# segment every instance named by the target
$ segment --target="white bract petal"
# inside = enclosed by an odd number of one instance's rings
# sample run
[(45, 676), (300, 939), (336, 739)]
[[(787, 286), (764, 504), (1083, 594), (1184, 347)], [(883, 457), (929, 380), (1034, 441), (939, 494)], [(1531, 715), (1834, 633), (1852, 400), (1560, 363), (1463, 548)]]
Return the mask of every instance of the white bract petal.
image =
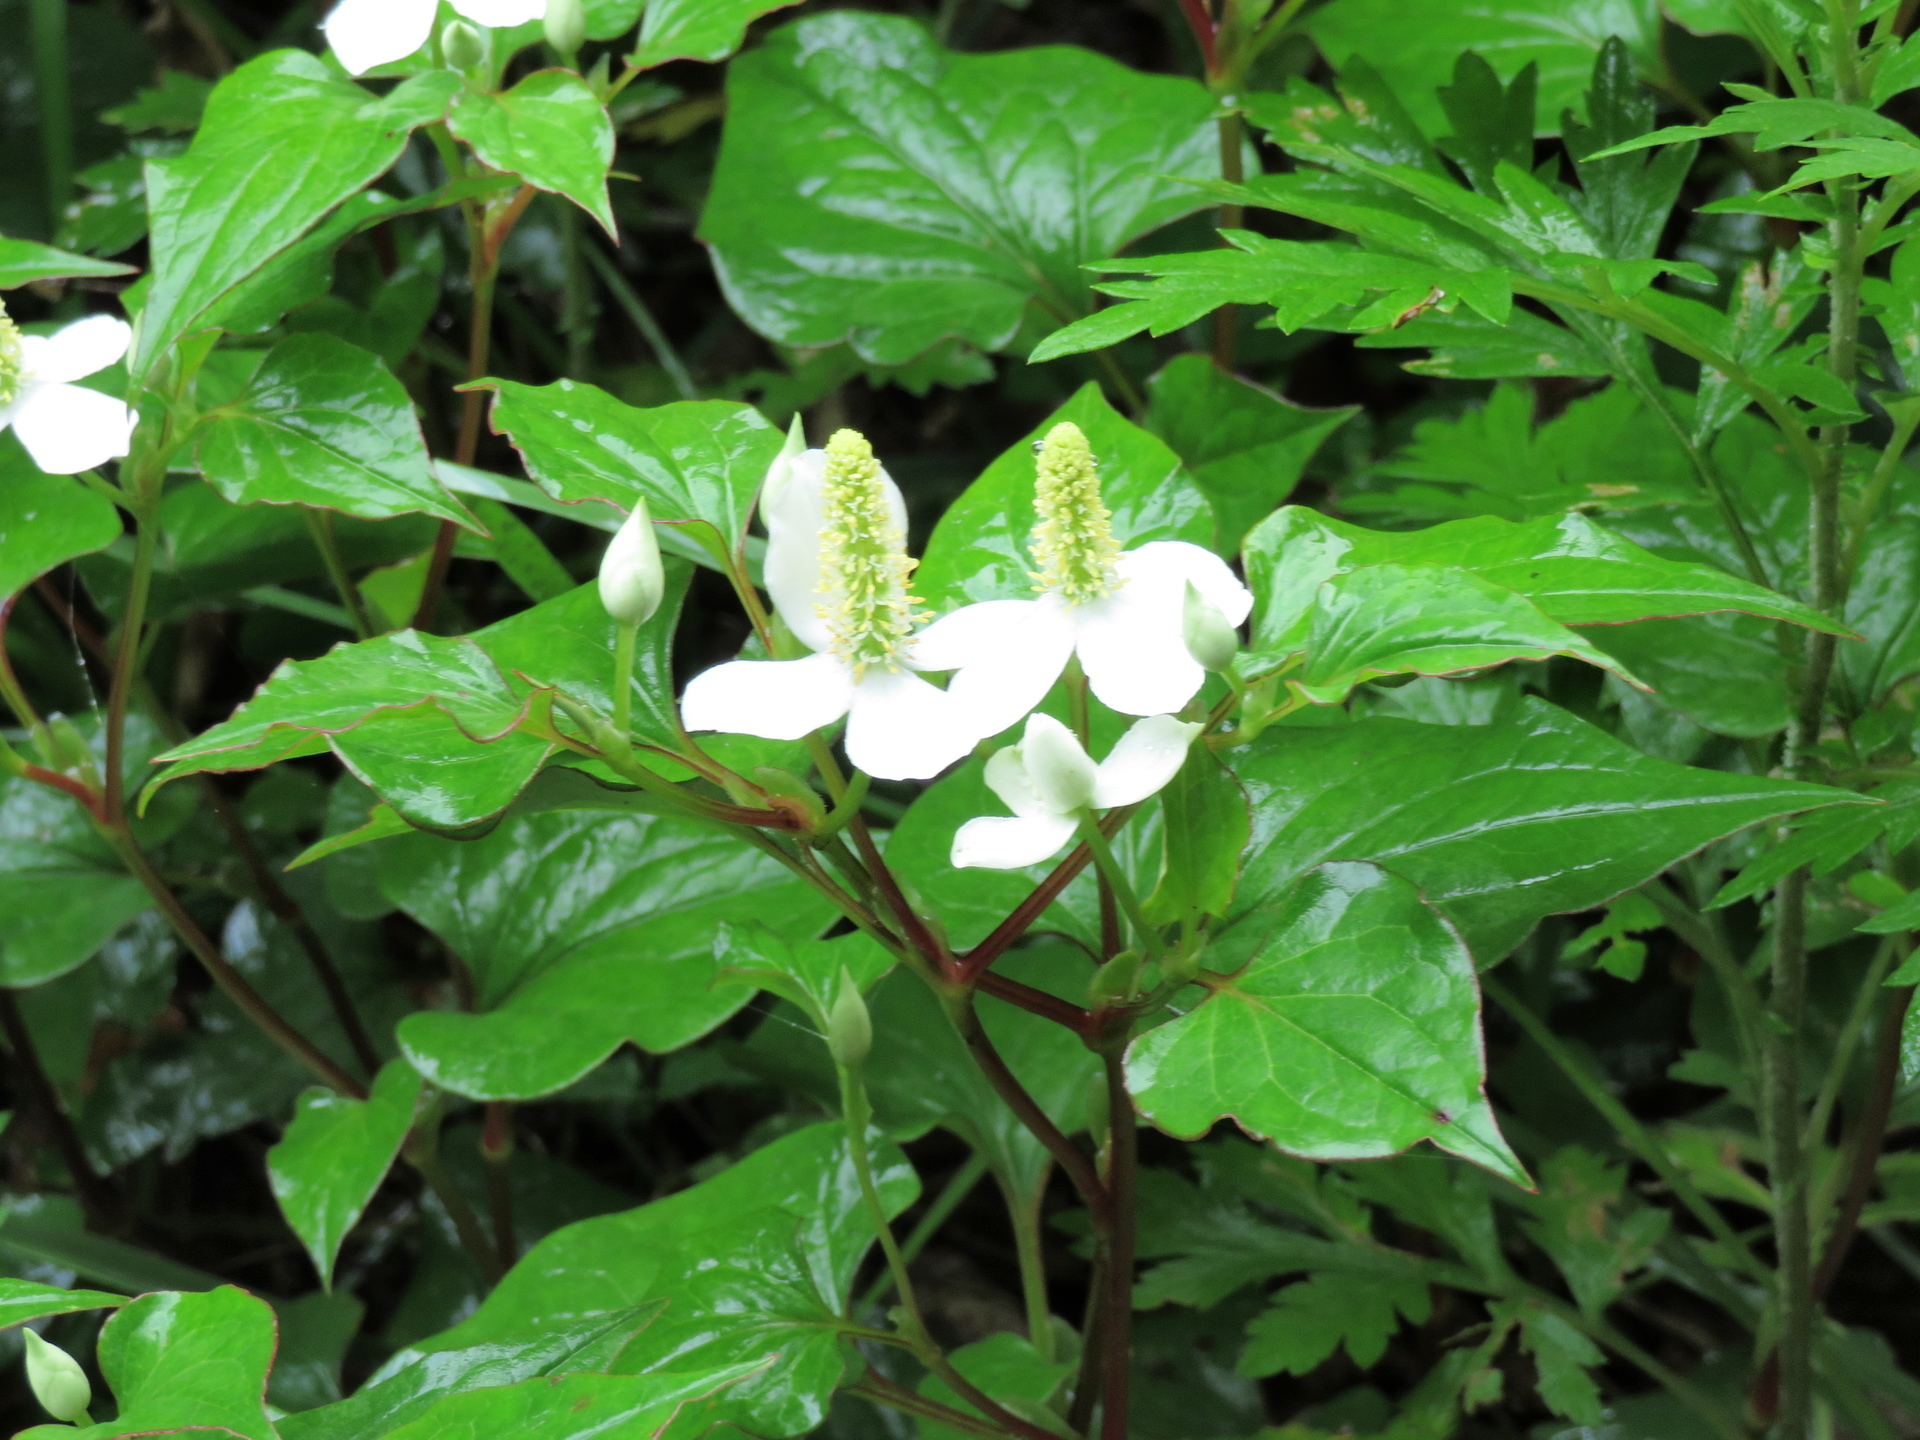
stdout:
[(811, 650), (827, 650), (832, 638), (821, 610), (821, 533), (824, 523), (825, 452), (814, 448), (789, 458), (775, 486), (771, 472), (763, 497), (762, 517), (769, 536), (764, 564), (764, 583), (775, 608), (797, 639)]
[(1139, 803), (1162, 790), (1180, 769), (1194, 738), (1204, 727), (1198, 722), (1181, 722), (1170, 715), (1161, 714), (1142, 719), (1132, 726), (1097, 769), (1093, 804), (1103, 809)]
[(1019, 749), (1030, 786), (1042, 804), (1056, 814), (1075, 814), (1092, 804), (1097, 768), (1074, 734), (1052, 717), (1038, 713), (1028, 717)]
[(1054, 856), (1073, 836), (1078, 826), (1070, 816), (1039, 816), (1022, 818), (982, 817), (969, 820), (956, 833), (949, 860), (955, 868), (1017, 869), (1040, 863)]
[(1093, 694), (1107, 707), (1124, 714), (1147, 715), (1178, 711), (1199, 691), (1206, 673), (1187, 650), (1183, 636), (1184, 580), (1177, 588), (1157, 577), (1124, 586), (1109, 597), (1078, 608), (1075, 615), (1076, 651)]
[(1054, 813), (1035, 789), (1028, 774), (1020, 745), (1011, 745), (996, 751), (988, 759), (984, 767), (984, 780), (997, 797), (1018, 817), (1032, 817)]
[(955, 671), (947, 689), (978, 719), (982, 737), (995, 735), (1017, 723), (1040, 704), (1073, 653), (1074, 630), (1062, 601), (1049, 595), (1039, 600), (997, 600), (968, 605), (938, 620), (914, 636), (906, 663), (921, 671)]
[(30, 381), (47, 384), (75, 381), (113, 365), (124, 356), (131, 341), (131, 327), (124, 321), (109, 315), (94, 315), (73, 323), (49, 337), (28, 336), (22, 338), (24, 368)]
[(689, 682), (681, 702), (683, 723), (692, 731), (713, 730), (779, 740), (797, 740), (843, 717), (852, 703), (855, 689), (851, 668), (831, 655), (816, 655), (793, 661), (733, 661), (707, 670)]
[(949, 693), (908, 672), (869, 667), (854, 684), (846, 736), (847, 756), (854, 766), (875, 778), (899, 780), (932, 778), (966, 755), (982, 736), (970, 718)]
[(425, 44), (431, 32), (437, 6), (434, 0), (344, 0), (329, 13), (322, 28), (337, 58), (350, 73), (356, 75), (411, 55)]
[(9, 419), (23, 445), (41, 470), (50, 474), (77, 474), (129, 453), (134, 417), (122, 400), (72, 384), (28, 384), (0, 420), (1, 429)]

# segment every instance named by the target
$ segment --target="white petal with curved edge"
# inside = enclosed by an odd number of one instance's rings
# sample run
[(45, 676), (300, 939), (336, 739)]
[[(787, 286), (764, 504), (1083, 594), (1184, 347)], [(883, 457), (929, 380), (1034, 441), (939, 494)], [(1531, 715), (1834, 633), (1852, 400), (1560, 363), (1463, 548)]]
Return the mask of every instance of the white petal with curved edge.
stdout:
[(855, 690), (850, 669), (835, 657), (818, 655), (791, 661), (733, 661), (707, 670), (691, 679), (681, 700), (682, 722), (692, 731), (713, 730), (779, 740), (799, 739), (847, 714)]
[(1064, 816), (1040, 816), (1024, 818), (981, 817), (966, 821), (955, 835), (949, 862), (956, 868), (1016, 869), (1043, 862), (1053, 856), (1071, 840), (1077, 827), (1073, 818)]
[(984, 768), (984, 779), (989, 788), (1018, 817), (1026, 818), (1053, 814), (1034, 789), (1027, 773), (1021, 748), (1015, 745), (1002, 748), (989, 757)]
[(478, 24), (499, 28), (511, 27), (543, 18), (546, 13), (546, 0), (452, 0), (453, 6), (459, 13)]
[(819, 608), (831, 597), (821, 591), (820, 532), (824, 519), (823, 481), (825, 452), (814, 448), (793, 458), (777, 491), (768, 497), (762, 517), (769, 535), (764, 565), (764, 583), (776, 609), (794, 635), (811, 650), (826, 651), (832, 638)]
[(100, 392), (69, 384), (34, 385), (13, 409), (13, 428), (39, 469), (50, 474), (76, 474), (127, 454), (135, 418), (123, 402)]
[(1037, 712), (1027, 718), (1020, 749), (1027, 778), (1041, 804), (1054, 814), (1072, 814), (1092, 804), (1097, 771), (1094, 763), (1075, 735), (1055, 718)]
[(929, 779), (967, 754), (981, 737), (949, 694), (908, 672), (869, 667), (854, 685), (845, 742), (848, 757), (855, 767), (878, 779)]
[(1000, 733), (1021, 720), (1041, 702), (1061, 674), (1073, 652), (1074, 632), (1061, 604), (1053, 596), (1034, 601), (1016, 600), (989, 601), (967, 606), (935, 622), (915, 638), (908, 662), (919, 670), (955, 669), (947, 690), (973, 718), (981, 738)]
[(1104, 762), (1098, 766), (1094, 804), (1101, 809), (1138, 803), (1161, 791), (1178, 772), (1196, 735), (1204, 728), (1200, 723), (1182, 722), (1163, 713), (1140, 720), (1127, 731)]
[(22, 337), (22, 357), (26, 371), (34, 382), (49, 384), (74, 381), (109, 367), (123, 358), (131, 341), (131, 328), (125, 321), (109, 315), (94, 315), (68, 325), (49, 337)]
[(1184, 583), (1189, 582), (1235, 627), (1244, 621), (1252, 608), (1253, 596), (1225, 562), (1210, 550), (1187, 542), (1158, 540), (1123, 553), (1116, 562), (1116, 572), (1132, 582), (1155, 581), (1168, 584), (1177, 595), (1184, 598)]
[(1183, 630), (1184, 579), (1169, 574), (1134, 579), (1109, 597), (1077, 608), (1075, 615), (1076, 649), (1093, 694), (1106, 706), (1121, 713), (1144, 716), (1178, 711), (1199, 691), (1206, 673), (1186, 649)]
[(436, 9), (435, 0), (344, 0), (327, 15), (322, 27), (331, 48), (344, 67), (355, 75), (410, 55), (424, 45), (431, 33)]

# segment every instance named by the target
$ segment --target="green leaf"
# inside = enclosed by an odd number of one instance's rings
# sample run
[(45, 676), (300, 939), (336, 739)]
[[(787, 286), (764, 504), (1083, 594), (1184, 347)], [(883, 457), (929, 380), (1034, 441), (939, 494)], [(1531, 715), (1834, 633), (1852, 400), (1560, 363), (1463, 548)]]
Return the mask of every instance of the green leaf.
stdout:
[(1515, 310), (1504, 325), (1495, 325), (1470, 310), (1456, 309), (1453, 313), (1427, 312), (1396, 328), (1360, 335), (1355, 342), (1359, 348), (1393, 349), (1426, 346), (1432, 353), (1425, 359), (1409, 361), (1401, 367), (1411, 373), (1454, 379), (1493, 379), (1542, 376), (1601, 377), (1611, 373), (1606, 359), (1574, 332), (1525, 310)]
[(0, 290), (16, 288), (36, 281), (77, 277), (111, 277), (137, 273), (136, 267), (95, 259), (89, 256), (72, 254), (35, 241), (0, 237)]
[(1035, 445), (1056, 423), (1073, 422), (1085, 433), (1099, 467), (1104, 505), (1112, 512), (1112, 534), (1124, 550), (1157, 540), (1184, 540), (1204, 546), (1211, 544), (1215, 523), (1206, 499), (1168, 445), (1115, 412), (1092, 381), (1039, 425), (996, 458), (941, 516), (913, 578), (913, 589), (937, 614), (977, 600), (1032, 597), (1035, 593), (1029, 540), (1039, 517), (1034, 509)]
[(99, 1308), (119, 1307), (128, 1303), (127, 1297), (97, 1291), (49, 1286), (29, 1280), (7, 1277), (0, 1279), (0, 1329), (43, 1317)]
[(181, 70), (163, 69), (156, 86), (142, 86), (131, 101), (103, 112), (100, 118), (105, 122), (135, 133), (154, 130), (177, 134), (191, 133), (200, 124), (212, 86), (208, 80)]
[(551, 69), (535, 72), (500, 94), (465, 89), (455, 100), (448, 114), (449, 129), (472, 147), (476, 157), (494, 169), (513, 174), (537, 188), (568, 197), (595, 218), (611, 238), (618, 239), (606, 183), (614, 152), (613, 127), (598, 96), (580, 77), (567, 70)]
[(1150, 381), (1146, 427), (1173, 449), (1214, 509), (1217, 522), (1216, 550), (1229, 555), (1237, 553), (1247, 532), (1288, 498), (1306, 465), (1323, 441), (1356, 412), (1355, 408), (1314, 410), (1294, 405), (1275, 393), (1223, 372), (1203, 354), (1177, 356)]
[(1325, 729), (1282, 728), (1232, 756), (1233, 769), (1250, 799), (1256, 828), (1244, 862), (1238, 904), (1248, 908), (1270, 903), (1314, 865), (1327, 860), (1373, 860), (1410, 880), (1460, 931), (1483, 965), (1509, 953), (1541, 916), (1589, 909), (1648, 880), (1708, 842), (1765, 819), (1859, 798), (1827, 787), (1683, 767), (1643, 756), (1556, 707), (1528, 697), (1513, 717), (1487, 726), (1433, 726), (1381, 717)]
[(1156, 925), (1179, 921), (1194, 928), (1203, 916), (1228, 914), (1239, 873), (1240, 856), (1250, 836), (1251, 819), (1245, 797), (1234, 778), (1205, 745), (1192, 747), (1179, 773), (1160, 795), (1164, 847), (1157, 886), (1144, 902), (1145, 916)]
[[(787, 25), (729, 66), (727, 123), (701, 228), (732, 308), (760, 333), (783, 345), (813, 348), (846, 340), (869, 363), (902, 364), (951, 336), (987, 352), (1011, 345), (1031, 305), (1054, 325), (1091, 312), (1094, 299), (1080, 267), (1207, 203), (1193, 188), (1170, 177), (1218, 174), (1212, 98), (1190, 79), (1142, 74), (1084, 50), (1048, 46), (975, 55), (942, 51), (921, 25), (904, 17), (835, 11)], [(1041, 218), (1072, 215), (1068, 226)]]
[(414, 1421), (388, 1433), (395, 1440), (466, 1440), (479, 1436), (513, 1436), (517, 1440), (654, 1440), (684, 1412), (736, 1385), (767, 1365), (763, 1359), (718, 1368), (640, 1376), (575, 1374), (533, 1379), (512, 1385), (472, 1390), (442, 1400)]
[(331, 211), (385, 171), (405, 149), (407, 128), (423, 120), (405, 113), (414, 82), (406, 82), (385, 101), (377, 100), (302, 50), (276, 50), (241, 65), (214, 88), (193, 144), (182, 157), (149, 162), (147, 175), (154, 266), (129, 369), (143, 375), (164, 350), (254, 274), (288, 249)]
[(1520, 69), (1510, 85), (1505, 87), (1483, 56), (1469, 49), (1456, 57), (1451, 85), (1437, 87), (1436, 96), (1454, 133), (1439, 140), (1437, 147), (1459, 165), (1474, 188), (1483, 193), (1499, 194), (1495, 171), (1501, 163), (1532, 167), (1539, 64), (1531, 61)]
[(1325, 1272), (1279, 1290), (1271, 1307), (1254, 1318), (1247, 1327), (1247, 1343), (1236, 1368), (1242, 1375), (1263, 1376), (1283, 1371), (1297, 1375), (1306, 1375), (1344, 1344), (1349, 1359), (1362, 1370), (1376, 1364), (1400, 1326), (1402, 1316), (1416, 1324), (1424, 1323), (1431, 1313), (1430, 1285), (1424, 1278)]
[(65, 561), (106, 548), (123, 534), (120, 516), (113, 502), (69, 476), (45, 474), (30, 460), (15, 439), (0, 440), (0, 598), (11, 597), (39, 577)]
[(10, 1263), (50, 1266), (130, 1292), (179, 1288), (211, 1291), (222, 1283), (217, 1277), (139, 1247), (86, 1231), (78, 1204), (65, 1196), (44, 1194), (17, 1198), (0, 1226), (0, 1251)]
[(210, 485), (233, 504), (297, 504), (326, 508), (371, 520), (416, 511), (478, 530), (478, 521), (436, 482), (408, 393), (375, 355), (331, 336), (317, 333), (292, 336), (271, 349), (241, 396), (207, 416), (195, 450), (196, 464)]
[(368, 1099), (361, 1102), (317, 1086), (300, 1095), (291, 1123), (267, 1156), (268, 1177), (283, 1214), (310, 1254), (324, 1286), (330, 1289), (334, 1261), (341, 1243), (381, 1183), (412, 1125), (421, 1087), (420, 1076), (402, 1059), (384, 1065)]
[(722, 968), (716, 980), (738, 980), (773, 993), (802, 1009), (824, 1036), (844, 969), (864, 994), (893, 968), (894, 958), (871, 938), (860, 932), (835, 940), (800, 939), (790, 942), (764, 924), (738, 925), (723, 921), (714, 940), (713, 953)]
[(1483, 1093), (1484, 1068), (1473, 960), (1455, 932), (1408, 881), (1368, 864), (1330, 864), (1306, 873), (1289, 891), (1232, 923), (1210, 950), (1206, 964), (1239, 967), (1207, 982), (1207, 994), (1194, 1009), (1137, 1039), (1127, 1050), (1127, 1077), (1142, 1113), (1158, 1127), (1181, 1138), (1198, 1138), (1221, 1118), (1233, 1117), (1247, 1133), (1307, 1159), (1389, 1156), (1425, 1138), (1524, 1185), (1525, 1174), (1501, 1137)]
[(222, 1430), (249, 1440), (276, 1440), (264, 1403), (265, 1382), (275, 1349), (275, 1320), (268, 1304), (236, 1287), (225, 1285), (200, 1294), (165, 1291), (141, 1296), (116, 1312), (102, 1329), (98, 1344), (98, 1361), (119, 1406), (119, 1419), (77, 1429), (48, 1427), (39, 1434), (89, 1440), (190, 1429)]
[(754, 497), (783, 440), (751, 406), (729, 401), (688, 401), (646, 409), (629, 406), (591, 385), (564, 379), (540, 388), (496, 379), (486, 383), (497, 392), (490, 423), (519, 450), (529, 474), (557, 499), (574, 504), (602, 500), (628, 511), (636, 498), (645, 498), (656, 521), (685, 523), (696, 540), (722, 561), (740, 544)]
[(149, 908), (151, 899), (143, 885), (127, 872), (81, 807), (68, 795), (24, 778), (0, 778), (0, 984), (19, 988), (45, 983), (81, 965), (128, 922)]
[(1644, 1266), (1669, 1228), (1670, 1213), (1628, 1197), (1625, 1166), (1609, 1164), (1600, 1156), (1576, 1146), (1565, 1146), (1541, 1166), (1538, 1192), (1525, 1201), (1534, 1214), (1525, 1228), (1558, 1265), (1582, 1311), (1598, 1317), (1621, 1292), (1626, 1276)]
[[(955, 1370), (994, 1401), (1014, 1402), (1029, 1415), (1036, 1414), (1062, 1387), (1075, 1368), (1071, 1363), (1042, 1358), (1027, 1337), (1004, 1331), (951, 1351), (948, 1357)], [(919, 1394), (969, 1415), (980, 1413), (936, 1375), (926, 1375), (918, 1386)], [(961, 1432), (922, 1418), (916, 1422), (920, 1440), (967, 1440)]]
[(1608, 1417), (1597, 1385), (1587, 1371), (1604, 1363), (1606, 1357), (1582, 1332), (1560, 1316), (1523, 1301), (1493, 1302), (1488, 1308), (1498, 1321), (1519, 1320), (1523, 1345), (1534, 1358), (1539, 1396), (1549, 1409), (1581, 1426), (1597, 1427)]
[[(778, 1361), (726, 1393), (723, 1417), (753, 1433), (775, 1437), (799, 1434), (819, 1424), (848, 1363), (836, 1332), (855, 1273), (875, 1238), (847, 1149), (845, 1130), (838, 1122), (806, 1127), (758, 1149), (711, 1179), (637, 1209), (568, 1225), (538, 1243), (467, 1319), (421, 1348), (451, 1350), (667, 1298), (668, 1309), (622, 1351), (617, 1369), (645, 1373), (780, 1354)], [(885, 1213), (896, 1216), (919, 1194), (913, 1170), (894, 1146), (875, 1144), (874, 1176)]]
[(1358, 55), (1375, 69), (1430, 135), (1444, 132), (1448, 122), (1434, 91), (1448, 80), (1456, 55), (1475, 50), (1490, 60), (1501, 79), (1511, 78), (1530, 63), (1539, 67), (1535, 134), (1552, 134), (1563, 110), (1578, 105), (1598, 51), (1615, 34), (1645, 66), (1656, 63), (1659, 17), (1655, 6), (1645, 0), (1568, 4), (1566, 0), (1524, 0), (1496, 6), (1446, 5), (1423, 17), (1419, 27), (1407, 27), (1392, 0), (1334, 0), (1307, 19), (1306, 27), (1334, 67), (1344, 72)]
[(1793, 871), (1808, 866), (1815, 877), (1830, 874), (1877, 839), (1893, 814), (1889, 806), (1849, 807), (1816, 816), (1804, 826), (1745, 866), (1715, 894), (1705, 909), (1719, 909), (1767, 889)]
[(347, 1351), (361, 1329), (367, 1307), (350, 1292), (311, 1291), (294, 1300), (277, 1302), (278, 1346), (268, 1384), (268, 1403), (283, 1411), (302, 1412), (339, 1401), (341, 1394), (341, 1372)]
[(585, 1074), (628, 1040), (656, 1053), (679, 1049), (714, 1028), (752, 999), (741, 986), (714, 987), (713, 936), (719, 921), (763, 921), (785, 939), (803, 939), (827, 925), (828, 905), (777, 864), (732, 836), (698, 822), (642, 816), (547, 814), (508, 821), (483, 840), (456, 843), (421, 834), (388, 845), (380, 879), (388, 897), (443, 939), (472, 975), (476, 1013), (421, 1011), (402, 1022), (398, 1034), (407, 1058), (434, 1084), (477, 1099), (529, 1098), (557, 1091)]
[(740, 48), (750, 21), (796, 0), (651, 0), (646, 6), (637, 46), (626, 62), (634, 68), (645, 69), (677, 59), (688, 59), (712, 63), (725, 60)]
[[(1572, 202), (1601, 238), (1607, 255), (1624, 259), (1650, 257), (1656, 250), (1696, 151), (1692, 146), (1673, 146), (1644, 161), (1621, 157), (1594, 159), (1597, 152), (1645, 133), (1653, 126), (1657, 109), (1652, 95), (1636, 75), (1631, 54), (1619, 37), (1608, 38), (1594, 64), (1592, 84), (1586, 95), (1587, 125), (1568, 112), (1560, 127), (1582, 187)], [(1530, 165), (1530, 152), (1515, 162)]]
[(1718, 614), (1687, 619), (1657, 620), (1590, 631), (1594, 644), (1614, 656), (1653, 690), (1652, 701), (1664, 709), (1723, 735), (1754, 738), (1775, 735), (1790, 722), (1786, 663), (1774, 624), (1735, 614)]

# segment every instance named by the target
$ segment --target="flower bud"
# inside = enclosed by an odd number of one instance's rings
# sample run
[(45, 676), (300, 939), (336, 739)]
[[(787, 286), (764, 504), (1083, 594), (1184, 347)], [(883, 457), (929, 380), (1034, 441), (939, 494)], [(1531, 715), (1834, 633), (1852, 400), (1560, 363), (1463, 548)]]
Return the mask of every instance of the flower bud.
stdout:
[(1097, 969), (1089, 983), (1089, 1007), (1098, 1009), (1124, 1003), (1134, 996), (1141, 969), (1142, 957), (1135, 951), (1125, 951), (1108, 961)]
[(840, 972), (837, 994), (828, 1016), (826, 1040), (835, 1064), (844, 1070), (855, 1070), (864, 1064), (871, 1048), (872, 1032), (870, 1014), (858, 987), (844, 965)]
[(1186, 584), (1183, 617), (1183, 638), (1189, 652), (1197, 663), (1210, 672), (1223, 673), (1228, 670), (1239, 649), (1238, 634), (1223, 614), (1189, 580)]
[(1020, 748), (1022, 762), (1032, 789), (1048, 809), (1063, 816), (1087, 809), (1093, 801), (1097, 772), (1095, 765), (1075, 736), (1058, 721), (1037, 712), (1027, 719)]
[(571, 63), (586, 38), (586, 18), (582, 0), (547, 0), (544, 22), (544, 32), (547, 43), (561, 56)]
[(490, 48), (488, 38), (472, 25), (456, 18), (443, 27), (440, 37), (440, 48), (445, 63), (449, 68), (464, 72), (473, 70), (486, 62)]
[(79, 1363), (68, 1353), (46, 1341), (29, 1327), (22, 1330), (27, 1378), (37, 1401), (57, 1419), (70, 1424), (91, 1424), (88, 1408), (91, 1400), (90, 1385)]
[(608, 614), (621, 625), (639, 625), (654, 615), (662, 600), (665, 583), (664, 570), (645, 499), (636, 498), (632, 512), (609, 544), (602, 561), (598, 579), (600, 597)]

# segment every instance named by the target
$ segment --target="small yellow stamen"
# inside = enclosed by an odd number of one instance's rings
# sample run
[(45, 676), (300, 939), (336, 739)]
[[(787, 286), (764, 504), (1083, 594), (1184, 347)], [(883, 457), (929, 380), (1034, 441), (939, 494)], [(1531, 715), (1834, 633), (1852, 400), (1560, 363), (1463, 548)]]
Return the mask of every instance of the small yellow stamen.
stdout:
[(9, 403), (18, 395), (24, 375), (23, 347), (19, 330), (7, 315), (4, 304), (0, 304), (0, 406)]
[(869, 665), (884, 665), (892, 670), (915, 623), (927, 617), (907, 587), (916, 562), (905, 553), (905, 537), (894, 519), (881, 469), (867, 440), (855, 430), (843, 429), (835, 433), (825, 446), (824, 524), (821, 536), (821, 592), (834, 598), (818, 607), (832, 638), (832, 652), (850, 663), (857, 677)]
[(1039, 570), (1032, 575), (1039, 590), (1058, 594), (1071, 604), (1086, 603), (1110, 595), (1120, 584), (1114, 568), (1119, 549), (1111, 531), (1111, 514), (1102, 501), (1097, 464), (1083, 431), (1068, 421), (1051, 428), (1038, 453), (1035, 507), (1040, 519), (1031, 536), (1031, 549)]

